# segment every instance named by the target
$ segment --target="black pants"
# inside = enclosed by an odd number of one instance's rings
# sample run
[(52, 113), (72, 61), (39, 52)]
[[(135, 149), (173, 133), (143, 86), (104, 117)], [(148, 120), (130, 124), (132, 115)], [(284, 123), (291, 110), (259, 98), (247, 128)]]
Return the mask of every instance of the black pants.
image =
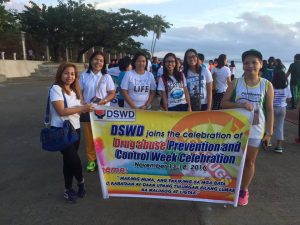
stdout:
[(225, 92), (221, 93), (215, 93), (213, 96), (213, 105), (212, 109), (215, 110), (219, 110), (221, 108), (220, 104), (221, 106), (221, 102)]
[[(81, 182), (83, 179), (82, 170), (82, 166), (81, 161), (79, 157), (78, 152), (80, 142), (80, 138), (79, 139), (79, 140), (62, 151), (61, 152), (63, 156), (63, 172), (65, 183), (65, 188), (68, 189), (72, 188), (73, 177), (75, 177), (77, 181), (77, 182)], [(80, 137), (80, 133), (80, 129), (76, 130)]]
[(168, 111), (187, 111), (188, 109), (188, 104), (181, 104), (177, 105), (173, 107), (168, 108)]

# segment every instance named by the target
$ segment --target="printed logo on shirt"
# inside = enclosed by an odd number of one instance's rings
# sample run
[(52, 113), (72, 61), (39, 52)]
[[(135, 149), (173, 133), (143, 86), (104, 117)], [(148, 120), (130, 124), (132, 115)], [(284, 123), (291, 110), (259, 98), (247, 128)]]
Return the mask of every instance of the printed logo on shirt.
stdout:
[(142, 79), (135, 79), (134, 82), (134, 92), (143, 93), (151, 92), (150, 91), (150, 81), (149, 79), (145, 79), (141, 80)]
[(183, 96), (183, 90), (181, 89), (176, 89), (178, 88), (174, 89), (173, 89), (170, 94), (171, 97), (175, 99), (181, 99)]
[(123, 110), (113, 109), (115, 110), (109, 109), (105, 109), (107, 110), (97, 110), (94, 112), (96, 117), (95, 121), (96, 120), (113, 121), (135, 121), (136, 119), (136, 117), (135, 110)]

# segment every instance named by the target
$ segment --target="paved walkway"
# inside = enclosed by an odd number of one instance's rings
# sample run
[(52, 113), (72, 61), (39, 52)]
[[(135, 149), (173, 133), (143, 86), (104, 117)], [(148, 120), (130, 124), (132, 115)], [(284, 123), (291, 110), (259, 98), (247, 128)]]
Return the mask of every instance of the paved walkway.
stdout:
[[(286, 141), (285, 145), (286, 151), (282, 154), (277, 154), (271, 151), (262, 151), (259, 155), (257, 161), (256, 175), (250, 188), (251, 196), (249, 206), (236, 208), (219, 204), (166, 200), (127, 198), (111, 198), (107, 200), (102, 199), (98, 173), (85, 173), (88, 194), (86, 198), (73, 205), (67, 204), (62, 199), (63, 186), (62, 165), (62, 156), (58, 153), (52, 154), (41, 150), (39, 139), (39, 133), (43, 123), (43, 117), (46, 101), (47, 89), (50, 85), (53, 78), (36, 76), (34, 77), (10, 79), (0, 84), (0, 116), (1, 120), (0, 139), (0, 169), (1, 173), (0, 184), (0, 225), (66, 225), (70, 224), (81, 225), (230, 225), (300, 225), (300, 172), (299, 164), (300, 160), (300, 145), (293, 142), (297, 131), (297, 126), (289, 122), (285, 123)], [(84, 143), (81, 143), (80, 153), (83, 163), (87, 163), (83, 149)]]

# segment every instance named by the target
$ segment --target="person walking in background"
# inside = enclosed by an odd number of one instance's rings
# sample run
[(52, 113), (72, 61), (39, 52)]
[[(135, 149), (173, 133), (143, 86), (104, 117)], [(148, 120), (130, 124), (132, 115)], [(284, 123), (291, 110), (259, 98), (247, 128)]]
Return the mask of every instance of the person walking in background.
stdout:
[[(58, 67), (54, 85), (50, 88), (49, 95), (51, 104), (50, 105), (50, 109), (51, 127), (63, 127), (64, 120), (69, 120), (71, 124), (77, 132), (79, 136), (79, 140), (65, 148), (61, 153), (63, 156), (63, 172), (65, 184), (64, 199), (68, 202), (72, 203), (76, 201), (76, 197), (80, 197), (83, 198), (86, 194), (81, 162), (78, 154), (78, 150), (80, 142), (80, 127), (79, 113), (90, 112), (94, 109), (91, 104), (81, 105), (81, 93), (78, 80), (78, 72), (76, 66), (71, 63), (63, 63)], [(78, 190), (77, 192), (72, 188), (73, 178), (74, 176), (78, 184)], [(65, 108), (65, 100), (66, 102), (67, 108)]]
[(267, 60), (263, 60), (263, 64), (261, 69), (260, 70), (260, 75), (262, 78), (263, 74), (265, 74), (267, 70), (268, 64)]
[(291, 93), (288, 87), (288, 81), (285, 73), (281, 70), (275, 70), (274, 76), (272, 82), (274, 89), (274, 105), (275, 127), (275, 132), (276, 146), (274, 150), (275, 152), (282, 153), (284, 149), (282, 145), (284, 138), (284, 122), (286, 114), (286, 112), (287, 100), (291, 98)]
[(118, 76), (118, 103), (119, 107), (124, 107), (124, 97), (121, 90), (121, 84), (124, 76), (126, 72), (132, 69), (131, 60), (129, 56), (126, 56), (120, 60), (119, 61), (119, 66), (120, 72)]
[(291, 64), (290, 65), (286, 75), (288, 78), (291, 74), (290, 85), (290, 87), (292, 96), (291, 103), (291, 109), (296, 109), (298, 98), (298, 94), (300, 83), (300, 54), (296, 54), (294, 57), (294, 62)]
[[(81, 74), (80, 79), (80, 87), (82, 91), (83, 95), (83, 101), (86, 103), (95, 103), (95, 104), (108, 106), (110, 105), (110, 101), (114, 99), (115, 95), (115, 86), (113, 81), (111, 77), (107, 72), (105, 66), (105, 56), (102, 52), (96, 51), (91, 55), (89, 61), (89, 65), (88, 69)], [(90, 120), (89, 114), (82, 114), (81, 119), (83, 123), (85, 134), (86, 146), (86, 150), (88, 161), (86, 168), (87, 172), (92, 172), (96, 170), (97, 165), (96, 160), (96, 156), (93, 139)]]
[(199, 63), (202, 68), (206, 68), (206, 65), (204, 63), (205, 58), (204, 54), (200, 53), (198, 53), (198, 59)]
[(143, 109), (145, 110), (151, 107), (151, 104), (156, 92), (156, 83), (153, 74), (147, 70), (147, 66), (148, 62), (147, 56), (143, 53), (140, 52), (135, 54), (132, 60), (132, 66), (133, 70), (126, 72), (121, 84), (122, 93), (124, 97), (125, 101), (124, 106), (126, 108), (139, 109)]
[(160, 67), (160, 63), (158, 58), (156, 57), (151, 58), (153, 59), (152, 64), (152, 70), (151, 70), (156, 82), (158, 82), (158, 78), (157, 80), (158, 77), (157, 74), (158, 76), (158, 71)]
[(172, 53), (167, 53), (163, 60), (163, 73), (162, 77), (160, 77), (158, 85), (158, 90), (161, 94), (163, 102), (163, 107), (165, 111), (191, 111), (190, 99), (187, 88), (186, 80), (182, 72), (179, 71), (176, 56)]
[(236, 68), (234, 60), (232, 60), (229, 66), (229, 67), (231, 74), (231, 81), (234, 80), (236, 72)]
[[(243, 108), (250, 111), (254, 111), (253, 122), (250, 129), (250, 133), (248, 139), (248, 143), (244, 168), (240, 193), (239, 192), (238, 204), (244, 206), (248, 204), (249, 193), (248, 188), (254, 176), (255, 170), (255, 162), (261, 143), (263, 143), (263, 148), (267, 147), (273, 133), (273, 121), (274, 117), (273, 110), (273, 105), (274, 91), (271, 82), (259, 76), (260, 69), (262, 68), (262, 54), (256, 50), (252, 49), (242, 53), (242, 58), (244, 74), (244, 77), (234, 80), (229, 86), (223, 98), (221, 105), (223, 109), (236, 108)], [(264, 112), (266, 112), (266, 118), (264, 113)]]
[(275, 59), (272, 55), (270, 58), (269, 56), (267, 67), (265, 69), (263, 75), (262, 73), (262, 77), (270, 81), (272, 81), (274, 73), (275, 67)]
[(209, 60), (209, 68), (208, 68), (210, 72), (211, 72), (214, 67), (214, 61), (213, 60)]
[(227, 62), (227, 58), (225, 54), (221, 54), (218, 58), (218, 65), (212, 69), (213, 85), (213, 92), (214, 90), (213, 98), (213, 110), (217, 110), (220, 109), (220, 104), (226, 90), (227, 90), (228, 86), (228, 85), (231, 81), (231, 74), (230, 69), (226, 66)]
[(275, 58), (274, 69), (274, 74), (279, 71), (281, 71), (286, 72), (286, 68), (283, 64), (281, 60), (282, 59), (277, 58), (276, 60)]
[(209, 70), (200, 66), (198, 59), (197, 51), (194, 49), (189, 49), (185, 52), (183, 66), (183, 71), (187, 81), (187, 85), (190, 97), (192, 111), (210, 111), (212, 102), (212, 83), (213, 81), (212, 76)]
[(183, 71), (182, 64), (182, 62), (180, 58), (176, 58), (177, 64), (177, 70), (181, 72)]

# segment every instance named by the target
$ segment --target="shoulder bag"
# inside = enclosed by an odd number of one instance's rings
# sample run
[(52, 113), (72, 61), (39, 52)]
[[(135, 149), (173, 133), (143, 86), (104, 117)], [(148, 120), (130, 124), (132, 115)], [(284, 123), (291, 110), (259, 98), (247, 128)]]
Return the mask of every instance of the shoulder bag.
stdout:
[[(49, 123), (50, 101), (50, 88), (48, 95), (48, 99), (45, 116), (45, 120), (44, 120), (46, 127), (42, 129), (40, 133), (40, 140), (42, 144), (42, 148), (47, 151), (53, 152), (57, 151), (61, 151), (65, 149), (70, 145), (74, 143), (79, 140), (79, 136), (77, 132), (72, 125), (69, 120), (65, 120), (63, 123), (63, 127), (47, 127)], [(64, 108), (68, 108), (65, 96), (63, 92), (62, 90), (62, 92), (64, 99)]]

